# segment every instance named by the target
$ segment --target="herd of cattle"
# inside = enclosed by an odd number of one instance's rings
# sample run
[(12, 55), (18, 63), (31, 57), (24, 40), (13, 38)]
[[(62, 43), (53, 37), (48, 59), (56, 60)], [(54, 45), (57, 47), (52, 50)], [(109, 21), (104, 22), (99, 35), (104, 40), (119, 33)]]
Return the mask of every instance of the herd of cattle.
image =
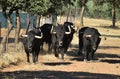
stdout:
[[(53, 24), (45, 24), (40, 27), (33, 27), (35, 28), (31, 30), (25, 35), (20, 35), (23, 37), (23, 41), (24, 47), (27, 57), (27, 62), (30, 63), (29, 57), (31, 52), (32, 54), (33, 63), (36, 63), (38, 61), (38, 57), (40, 50), (43, 50), (43, 44), (46, 43), (48, 44), (48, 51), (52, 51), (53, 49), (55, 57), (59, 57), (59, 53), (61, 53), (61, 58), (64, 59), (64, 54), (66, 53), (73, 38), (74, 33), (76, 32), (74, 24), (71, 22), (64, 22), (64, 24), (58, 24), (57, 26), (53, 26)], [(101, 40), (100, 34), (97, 29), (89, 27), (84, 27), (80, 29), (79, 30), (79, 44), (78, 42), (79, 46), (79, 50), (78, 55), (84, 54), (84, 61), (86, 61), (93, 60), (94, 54), (97, 49), (99, 44)]]

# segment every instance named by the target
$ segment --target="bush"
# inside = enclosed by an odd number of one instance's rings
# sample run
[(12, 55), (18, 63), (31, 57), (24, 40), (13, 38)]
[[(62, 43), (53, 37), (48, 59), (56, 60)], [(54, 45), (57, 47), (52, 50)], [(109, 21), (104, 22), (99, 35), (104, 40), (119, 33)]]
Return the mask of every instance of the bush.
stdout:
[(19, 53), (21, 52), (11, 52), (9, 53), (5, 53), (0, 55), (0, 68), (8, 67), (10, 65), (16, 65), (26, 59), (23, 58), (25, 58), (25, 54), (23, 52)]

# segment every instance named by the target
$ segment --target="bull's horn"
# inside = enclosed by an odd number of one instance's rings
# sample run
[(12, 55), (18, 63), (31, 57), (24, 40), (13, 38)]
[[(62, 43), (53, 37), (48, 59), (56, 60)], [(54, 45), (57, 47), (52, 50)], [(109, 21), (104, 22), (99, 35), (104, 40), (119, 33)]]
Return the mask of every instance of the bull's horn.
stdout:
[(93, 35), (85, 35), (85, 37), (91, 37)]
[(35, 38), (41, 39), (43, 37), (43, 33), (41, 33), (41, 36), (39, 36), (35, 35)]
[(56, 32), (53, 32), (53, 30), (54, 26), (52, 26), (50, 33), (52, 34), (56, 34)]
[(29, 35), (20, 35), (23, 37), (27, 37)]
[(70, 34), (71, 33), (71, 29), (70, 26), (68, 26), (69, 32), (65, 32), (65, 34)]
[(52, 35), (53, 29), (53, 24), (50, 32)]

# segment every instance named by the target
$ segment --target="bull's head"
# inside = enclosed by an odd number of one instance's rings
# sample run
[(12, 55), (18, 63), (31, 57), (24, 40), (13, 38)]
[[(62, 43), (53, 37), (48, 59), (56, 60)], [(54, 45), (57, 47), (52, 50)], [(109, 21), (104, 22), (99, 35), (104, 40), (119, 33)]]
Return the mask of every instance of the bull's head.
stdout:
[[(56, 34), (57, 29), (55, 30), (54, 31), (54, 26), (52, 26), (51, 30), (51, 34)], [(70, 34), (71, 33), (71, 29), (69, 25), (68, 27), (69, 31), (68, 32), (64, 31), (65, 34)], [(58, 24), (59, 25), (55, 27), (63, 27), (64, 28), (62, 25)]]
[(101, 40), (101, 35), (94, 35), (94, 36), (87, 34), (88, 35), (83, 35), (83, 38), (87, 38), (91, 40), (90, 42), (93, 50), (96, 50), (97, 49), (99, 44)]
[(72, 34), (73, 33), (77, 31), (77, 29), (73, 23), (71, 22), (64, 22), (64, 26), (66, 27), (70, 26)]
[(40, 30), (39, 32), (35, 30), (33, 30), (29, 31), (26, 35), (21, 35), (21, 37), (25, 37), (26, 41), (26, 43), (25, 43), (30, 52), (32, 52), (32, 47), (34, 46), (34, 42), (39, 39), (42, 39), (43, 35), (43, 34)]
[(70, 26), (68, 26), (69, 31), (67, 33), (64, 26), (59, 24), (60, 25), (53, 27), (52, 25), (51, 32), (55, 37), (56, 41), (56, 44), (57, 42), (59, 46), (62, 46), (63, 45), (64, 35), (66, 34), (70, 34), (71, 32)]

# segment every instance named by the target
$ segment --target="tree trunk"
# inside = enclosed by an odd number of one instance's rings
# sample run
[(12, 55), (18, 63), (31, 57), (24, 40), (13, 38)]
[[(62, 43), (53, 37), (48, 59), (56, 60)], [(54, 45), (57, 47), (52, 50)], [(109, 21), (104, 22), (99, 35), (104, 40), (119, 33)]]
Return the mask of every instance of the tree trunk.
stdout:
[(1, 53), (2, 53), (6, 52), (8, 39), (10, 33), (13, 27), (12, 22), (10, 18), (10, 16), (13, 12), (13, 7), (11, 7), (7, 15), (6, 9), (7, 11), (7, 3), (5, 2), (3, 2), (2, 6), (1, 4), (2, 9), (2, 13), (5, 18), (6, 18), (8, 24), (7, 27), (8, 25), (6, 32), (6, 33), (2, 40), (1, 45)]
[(55, 25), (56, 27), (57, 23), (57, 16), (58, 15), (54, 14), (52, 16), (52, 21), (53, 25)]
[(40, 27), (40, 24), (41, 16), (38, 15), (37, 18), (37, 27)]
[(88, 0), (82, 0), (82, 7), (80, 15), (80, 26), (83, 27), (84, 26), (83, 22), (83, 18), (85, 10), (85, 5), (87, 1)]
[(60, 23), (62, 23), (62, 15), (60, 15)]
[(68, 8), (68, 13), (66, 19), (66, 23), (68, 21), (70, 10), (70, 8)]
[(74, 20), (76, 21), (77, 12), (77, 8), (78, 0), (76, 0), (75, 5), (75, 11)]
[(6, 34), (3, 38), (1, 44), (1, 53), (7, 52), (6, 51), (7, 46), (6, 45), (8, 37), (12, 29), (13, 28), (12, 23), (10, 19), (10, 17), (7, 19), (8, 23), (8, 27), (6, 31)]
[(82, 9), (80, 15), (80, 27), (83, 27), (84, 26), (83, 22), (83, 18), (85, 9), (85, 6), (83, 4)]
[(30, 16), (27, 12), (27, 27), (25, 35), (26, 34), (27, 34), (30, 24)]
[(74, 20), (76, 21), (77, 9), (76, 5), (75, 7), (75, 9)]
[(70, 5), (69, 4), (67, 16), (66, 19), (67, 22), (70, 15), (71, 9)]
[(15, 41), (16, 49), (19, 41), (19, 36), (21, 27), (20, 22), (19, 10), (16, 10), (16, 27), (17, 25), (15, 37)]
[(116, 14), (115, 5), (115, 1), (113, 1), (112, 10), (112, 26), (113, 28), (117, 26), (115, 24), (116, 22)]

